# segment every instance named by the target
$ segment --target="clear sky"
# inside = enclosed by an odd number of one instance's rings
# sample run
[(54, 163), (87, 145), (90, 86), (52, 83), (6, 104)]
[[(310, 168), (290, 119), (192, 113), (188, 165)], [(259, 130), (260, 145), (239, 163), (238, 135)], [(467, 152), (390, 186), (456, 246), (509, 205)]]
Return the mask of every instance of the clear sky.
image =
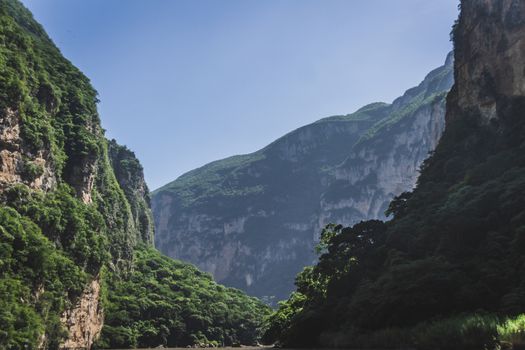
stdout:
[(148, 184), (154, 189), (205, 163), (232, 155), (253, 152), (293, 129), (327, 116), (349, 113), (370, 102), (379, 101), (390, 102), (409, 88), (419, 83), (430, 70), (441, 65), (452, 46), (449, 40), (451, 27), (457, 15), (457, 0), (58, 0), (23, 0), (65, 55), (91, 79), (100, 96), (99, 112), (108, 135), (134, 150), (144, 166)]

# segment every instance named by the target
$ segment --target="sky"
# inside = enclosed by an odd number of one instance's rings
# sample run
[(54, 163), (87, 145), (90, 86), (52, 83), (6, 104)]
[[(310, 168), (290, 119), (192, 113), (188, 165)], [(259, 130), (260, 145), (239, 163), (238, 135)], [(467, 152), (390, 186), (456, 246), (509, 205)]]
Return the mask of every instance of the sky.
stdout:
[(347, 114), (369, 103), (377, 101), (390, 102), (409, 88), (418, 84), (429, 71), (443, 64), (446, 55), (452, 48), (449, 38), (451, 27), (458, 14), (457, 7), (459, 0), (101, 0), (22, 0), (46, 30), (63, 54), (88, 76), (99, 93), (99, 112), (107, 135), (134, 150), (144, 167), (146, 179), (150, 189), (156, 189), (188, 171), (212, 161), (233, 155), (254, 152), (292, 130), (327, 116)]

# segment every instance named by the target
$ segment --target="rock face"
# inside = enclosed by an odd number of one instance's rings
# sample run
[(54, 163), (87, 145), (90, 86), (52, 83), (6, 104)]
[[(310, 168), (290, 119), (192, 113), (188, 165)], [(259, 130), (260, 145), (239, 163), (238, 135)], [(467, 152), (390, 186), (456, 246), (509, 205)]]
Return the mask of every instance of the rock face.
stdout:
[[(497, 101), (499, 97), (513, 98), (525, 95), (525, 2), (521, 0), (504, 0), (498, 1), (484, 0), (462, 1), (462, 10), (459, 23), (454, 32), (454, 37), (456, 48), (456, 60), (461, 63), (455, 66), (457, 81), (452, 97), (454, 106), (460, 106), (462, 110), (479, 112), (487, 122), (497, 118)], [(487, 41), (487, 33), (492, 37)], [(451, 109), (454, 114), (460, 113)]]
[[(140, 164), (132, 152), (112, 141), (106, 140), (97, 111), (97, 94), (86, 77), (65, 58), (26, 8), (18, 0), (0, 0), (0, 240), (1, 250), (0, 289), (2, 308), (8, 308), (0, 317), (0, 323), (5, 326), (0, 337), (0, 348), (33, 348), (38, 345), (48, 348), (90, 348), (102, 328), (104, 314), (102, 305), (100, 272), (105, 268), (107, 274), (126, 274), (132, 264), (133, 252), (138, 243), (152, 244), (153, 229), (149, 204), (149, 194)], [(32, 261), (37, 252), (25, 257), (32, 245), (43, 247), (41, 260)]]
[[(409, 91), (393, 103), (390, 113), (390, 119), (383, 120), (356, 143), (347, 158), (334, 169), (334, 176), (321, 200), (321, 211), (318, 231), (328, 223), (338, 223), (350, 225), (363, 220), (374, 219), (385, 219), (384, 213), (393, 197), (411, 189), (416, 185), (420, 166), (437, 145), (445, 125), (445, 100), (443, 92), (450, 88), (452, 81), (451, 71), (444, 72), (439, 70), (430, 74), (419, 87)], [(453, 63), (451, 54), (447, 59), (446, 67), (451, 67)], [(407, 116), (398, 119), (399, 114)], [(439, 86), (431, 86), (437, 82)]]
[[(210, 276), (185, 263), (168, 259), (153, 248), (153, 228), (149, 194), (143, 175), (143, 168), (133, 152), (116, 142), (105, 138), (97, 110), (98, 97), (89, 80), (63, 56), (31, 14), (18, 0), (0, 0), (0, 349), (41, 349), (140, 348), (192, 346), (197, 344), (212, 345), (255, 344), (260, 337), (262, 320), (270, 311), (267, 305), (236, 290), (223, 287), (213, 282)], [(232, 224), (229, 231), (237, 230), (244, 224), (240, 221)]]
[(89, 349), (100, 333), (102, 329), (104, 317), (100, 299), (101, 288), (100, 281), (97, 277), (88, 285), (76, 302), (76, 304), (73, 308), (66, 310), (62, 316), (62, 321), (66, 326), (70, 335), (63, 344), (63, 349)]
[(34, 189), (38, 189), (47, 191), (53, 188), (56, 184), (56, 179), (50, 155), (50, 149), (42, 149), (32, 153), (25, 145), (20, 135), (20, 121), (19, 112), (10, 108), (6, 108), (0, 115), (0, 191), (16, 183), (23, 183)]
[[(282, 307), (274, 325), (283, 347), (358, 348), (376, 347), (419, 348), (436, 348), (435, 339), (460, 349), (477, 348), (520, 347), (519, 340), (505, 337), (493, 327), (481, 326), (485, 317), (498, 320), (515, 319), (525, 311), (525, 154), (525, 0), (461, 0), (461, 16), (453, 31), (455, 50), (455, 84), (447, 98), (446, 127), (431, 157), (425, 161), (415, 189), (392, 202), (389, 208), (395, 218), (387, 222), (370, 221), (342, 229), (327, 242), (327, 250), (317, 266), (305, 273), (297, 295)], [(473, 336), (474, 332), (442, 334), (441, 330), (457, 323), (459, 329), (472, 322), (481, 325), (473, 327), (488, 336)], [(392, 337), (383, 337), (393, 329), (405, 330)]]
[(150, 199), (149, 190), (144, 178), (143, 168), (133, 152), (126, 147), (119, 145), (114, 139), (108, 142), (108, 151), (109, 159), (117, 180), (120, 186), (123, 190), (130, 205), (137, 237), (141, 241), (151, 244), (153, 244), (153, 220), (150, 208)]
[(168, 256), (191, 262), (211, 273), (217, 281), (246, 291), (271, 303), (286, 298), (293, 289), (294, 276), (305, 266), (316, 261), (314, 247), (323, 226), (333, 222), (349, 225), (364, 219), (385, 218), (383, 213), (392, 197), (411, 189), (416, 181), (418, 167), (436, 145), (444, 126), (444, 99), (453, 82), (452, 72), (453, 58), (449, 56), (445, 65), (430, 73), (419, 86), (409, 90), (392, 104), (378, 103), (369, 105), (350, 115), (329, 117), (291, 132), (259, 151), (248, 155), (237, 156), (214, 162), (188, 173), (153, 193), (152, 205), (156, 226), (155, 246)]

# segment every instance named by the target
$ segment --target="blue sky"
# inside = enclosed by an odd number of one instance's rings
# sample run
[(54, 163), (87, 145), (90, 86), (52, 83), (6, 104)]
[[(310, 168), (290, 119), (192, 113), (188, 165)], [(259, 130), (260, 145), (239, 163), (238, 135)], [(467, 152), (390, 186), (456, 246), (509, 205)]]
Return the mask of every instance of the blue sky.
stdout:
[(441, 65), (452, 46), (449, 40), (450, 29), (457, 15), (457, 0), (96, 0), (22, 0), (48, 32), (62, 52), (91, 79), (100, 96), (99, 111), (108, 135), (134, 150), (144, 166), (148, 184), (154, 189), (205, 163), (232, 155), (253, 152), (293, 129), (327, 116), (349, 113), (370, 102), (379, 101), (390, 102), (409, 88), (419, 83), (430, 70)]

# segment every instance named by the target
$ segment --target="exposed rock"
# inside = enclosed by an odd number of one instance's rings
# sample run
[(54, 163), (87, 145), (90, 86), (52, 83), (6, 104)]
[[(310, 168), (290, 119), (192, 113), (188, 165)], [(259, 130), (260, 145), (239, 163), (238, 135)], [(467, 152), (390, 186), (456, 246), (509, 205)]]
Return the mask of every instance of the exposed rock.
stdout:
[(445, 102), (443, 98), (439, 98), (434, 103), (430, 103), (419, 109), (412, 115), (411, 119), (393, 126), (394, 130), (382, 132), (375, 137), (359, 143), (345, 161), (335, 169), (335, 180), (331, 184), (327, 192), (332, 194), (325, 195), (321, 201), (321, 212), (317, 229), (319, 231), (329, 223), (338, 223), (349, 226), (361, 220), (374, 219), (385, 219), (384, 213), (393, 197), (414, 187), (417, 180), (420, 165), (428, 156), (428, 152), (435, 148), (444, 129)]
[(130, 205), (133, 218), (133, 226), (136, 231), (137, 239), (144, 242), (153, 243), (153, 228), (154, 230), (153, 220), (150, 208), (150, 201), (149, 190), (144, 178), (143, 168), (133, 152), (126, 147), (120, 145), (114, 140), (108, 141), (108, 156), (116, 178), (120, 186), (123, 190)]
[(50, 158), (50, 151), (45, 149), (39, 150), (37, 154), (33, 154), (26, 149), (20, 136), (20, 122), (18, 112), (8, 108), (0, 113), (0, 191), (11, 185), (19, 183), (23, 183), (34, 189), (48, 191), (54, 188), (56, 184), (56, 179)]
[[(487, 122), (497, 117), (497, 109), (496, 102), (499, 96), (505, 96), (509, 98), (525, 95), (525, 29), (522, 22), (525, 17), (525, 2), (521, 0), (504, 0), (498, 1), (484, 0), (462, 1), (462, 11), (460, 19), (462, 26), (462, 30), (455, 30), (456, 59), (459, 63), (455, 66), (457, 81), (454, 91), (454, 106), (460, 106), (464, 110), (474, 110), (479, 112)], [(489, 32), (492, 40), (486, 40)]]
[[(60, 342), (62, 335), (56, 321), (61, 316), (70, 335), (64, 344), (65, 348), (90, 348), (101, 329), (103, 317), (100, 305), (100, 282), (98, 278), (84, 286), (82, 281), (91, 280), (104, 266), (110, 274), (126, 274), (133, 264), (134, 250), (140, 242), (151, 245), (153, 236), (148, 194), (140, 164), (130, 151), (113, 143), (110, 151), (118, 149), (113, 169), (108, 158), (108, 147), (97, 111), (97, 93), (83, 74), (67, 60), (19, 0), (0, 0), (0, 35), (2, 39), (0, 93), (0, 200), (3, 213), (16, 214), (12, 220), (21, 224), (0, 227), (0, 238), (8, 253), (9, 264), (3, 266), (0, 282), (4, 300), (8, 300), (14, 310), (22, 310), (18, 316), (7, 310), (6, 327), (11, 330), (0, 337), (0, 348), (32, 348)], [(35, 261), (28, 259), (24, 249), (34, 243), (42, 244), (42, 257)], [(27, 225), (31, 226), (28, 234), (12, 230), (21, 230)], [(73, 302), (77, 305), (65, 311), (60, 308)], [(38, 303), (45, 288), (48, 292), (45, 296), (42, 305)], [(12, 282), (24, 288), (4, 288)], [(85, 288), (80, 298), (72, 300), (68, 299), (77, 294)], [(20, 234), (23, 239), (14, 240), (12, 234)], [(123, 167), (121, 163), (133, 164), (132, 168)], [(13, 334), (13, 339), (5, 339), (5, 334)], [(31, 334), (23, 327), (32, 327)]]
[(315, 262), (314, 247), (323, 226), (331, 222), (349, 225), (364, 219), (383, 218), (388, 202), (396, 195), (414, 188), (419, 166), (436, 145), (444, 126), (444, 98), (453, 83), (452, 72), (453, 59), (450, 54), (444, 66), (430, 73), (418, 87), (411, 89), (391, 104), (376, 103), (365, 107), (351, 115), (326, 118), (291, 132), (259, 151), (249, 155), (238, 156), (215, 162), (185, 174), (175, 181), (154, 192), (152, 203), (156, 225), (155, 245), (168, 256), (191, 262), (213, 275), (217, 281), (243, 290), (272, 302), (287, 297), (292, 290), (295, 276), (302, 268)]
[(67, 170), (67, 182), (72, 185), (80, 199), (87, 204), (92, 203), (92, 192), (96, 175), (97, 158), (88, 155), (83, 157)]
[[(342, 229), (339, 236), (330, 241), (328, 252), (312, 272), (313, 281), (329, 281), (323, 296), (303, 285), (299, 291), (305, 294), (303, 300), (288, 303), (281, 311), (286, 322), (275, 322), (274, 328), (283, 347), (298, 348), (303, 346), (320, 347), (359, 348), (370, 344), (370, 339), (394, 329), (404, 329), (407, 333), (397, 335), (398, 344), (374, 342), (377, 347), (425, 348), (420, 341), (434, 331), (422, 331), (423, 337), (411, 337), (422, 329), (446, 327), (451, 323), (467, 324), (472, 320), (513, 320), (524, 312), (525, 278), (523, 231), (525, 224), (525, 53), (525, 0), (461, 0), (461, 16), (454, 29), (456, 53), (455, 72), (456, 83), (447, 98), (446, 127), (432, 156), (424, 164), (415, 190), (392, 203), (393, 220), (386, 224), (373, 222)], [(512, 342), (499, 345), (498, 332), (494, 329), (486, 337), (469, 334), (449, 335), (443, 344), (459, 342), (451, 346), (459, 349), (512, 347)], [(345, 179), (359, 177), (359, 168), (348, 167), (342, 175)], [(357, 256), (357, 264), (346, 264), (348, 257)], [(516, 348), (521, 347), (521, 341), (510, 338)], [(427, 347), (437, 347), (431, 341)], [(429, 328), (429, 320), (436, 320)]]
[(90, 349), (93, 343), (99, 335), (103, 325), (103, 321), (104, 317), (100, 297), (101, 288), (99, 278), (96, 278), (87, 286), (74, 307), (66, 311), (62, 316), (62, 321), (67, 329), (69, 334), (67, 339), (61, 347), (63, 349)]

